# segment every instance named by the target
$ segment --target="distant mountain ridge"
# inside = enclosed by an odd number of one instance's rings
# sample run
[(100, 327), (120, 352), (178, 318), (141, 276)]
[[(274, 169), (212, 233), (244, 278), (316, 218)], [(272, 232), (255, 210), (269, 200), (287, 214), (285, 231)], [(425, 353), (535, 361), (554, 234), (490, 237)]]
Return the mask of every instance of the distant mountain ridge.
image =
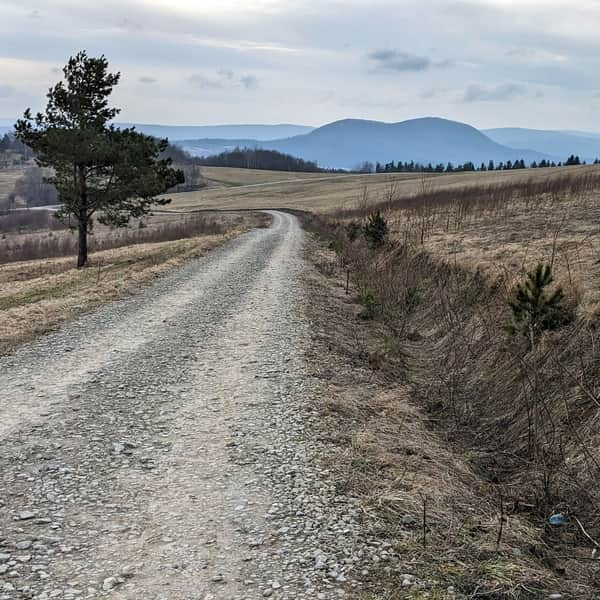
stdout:
[(364, 161), (385, 163), (399, 160), (425, 163), (445, 163), (461, 164), (471, 160), (477, 164), (491, 160), (496, 162), (523, 159), (528, 163), (552, 157), (544, 153), (532, 150), (511, 148), (494, 141), (472, 126), (462, 123), (434, 117), (426, 117), (394, 123), (356, 119), (340, 120), (315, 129), (305, 134), (277, 140), (265, 141), (250, 139), (227, 140), (217, 139), (184, 140), (177, 143), (192, 153), (204, 156), (243, 146), (275, 150), (318, 163), (321, 167), (344, 168), (353, 168)]
[(247, 124), (192, 126), (173, 126), (154, 124), (117, 123), (118, 127), (135, 126), (137, 130), (146, 134), (169, 139), (174, 142), (189, 139), (215, 138), (224, 139), (236, 139), (245, 138), (260, 141), (264, 141), (291, 137), (311, 132), (314, 128), (309, 126), (289, 124), (262, 125), (258, 124)]
[(576, 131), (540, 130), (521, 128), (497, 128), (493, 129), (483, 130), (483, 133), (498, 143), (508, 146), (526, 147), (536, 151), (544, 152), (551, 155), (553, 159), (563, 161), (571, 154), (578, 155), (581, 159), (591, 162), (600, 156), (600, 134), (589, 133)]
[[(498, 128), (479, 130), (467, 124), (435, 117), (426, 117), (394, 123), (357, 119), (343, 119), (317, 128), (293, 124), (278, 124), (272, 125), (250, 124), (179, 126), (152, 124), (116, 123), (120, 126), (134, 126), (140, 131), (158, 137), (166, 137), (179, 146), (196, 155), (205, 156), (245, 146), (279, 151), (309, 161), (316, 161), (321, 167), (354, 168), (364, 161), (378, 162), (405, 161), (461, 164), (469, 160), (477, 164), (522, 159), (527, 163), (543, 160), (563, 161), (573, 153), (589, 163), (600, 156), (600, 134), (579, 131), (539, 130), (523, 128)], [(0, 119), (0, 136), (12, 130), (13, 119)]]

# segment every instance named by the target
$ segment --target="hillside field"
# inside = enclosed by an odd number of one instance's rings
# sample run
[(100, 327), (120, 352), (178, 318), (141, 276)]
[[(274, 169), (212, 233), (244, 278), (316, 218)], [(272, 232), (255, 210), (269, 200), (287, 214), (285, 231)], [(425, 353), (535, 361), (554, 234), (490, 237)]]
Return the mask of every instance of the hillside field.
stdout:
[(391, 194), (395, 197), (411, 196), (426, 190), (446, 188), (457, 188), (467, 185), (488, 185), (510, 181), (546, 180), (562, 176), (569, 173), (588, 172), (595, 167), (576, 166), (551, 169), (529, 169), (508, 171), (438, 174), (407, 173), (354, 175), (341, 174), (287, 173), (211, 167), (202, 169), (209, 181), (220, 182), (222, 187), (227, 182), (227, 188), (221, 187), (168, 195), (173, 201), (168, 209), (175, 210), (287, 208), (325, 213), (364, 204), (366, 191), (366, 203), (374, 202)]
[[(203, 177), (207, 181), (209, 189), (250, 185), (271, 184), (301, 180), (305, 181), (332, 176), (324, 173), (315, 173), (293, 172), (219, 167), (202, 166), (201, 169)], [(340, 175), (332, 175), (336, 178)]]

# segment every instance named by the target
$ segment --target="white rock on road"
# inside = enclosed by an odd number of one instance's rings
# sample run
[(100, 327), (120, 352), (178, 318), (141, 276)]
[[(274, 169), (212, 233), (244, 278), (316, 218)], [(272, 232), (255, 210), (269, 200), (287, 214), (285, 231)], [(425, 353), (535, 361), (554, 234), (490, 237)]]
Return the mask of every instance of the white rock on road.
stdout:
[(136, 599), (346, 598), (358, 584), (356, 577), (382, 549), (376, 541), (364, 539), (356, 501), (337, 495), (318, 459), (323, 448), (310, 434), (310, 421), (318, 418), (309, 406), (319, 384), (308, 378), (303, 351), (310, 342), (301, 286), (303, 233), (295, 217), (273, 211), (273, 225), (244, 235), (164, 278), (137, 296), (104, 307), (0, 361), (0, 562), (8, 567), (0, 576), (0, 600), (105, 597)]

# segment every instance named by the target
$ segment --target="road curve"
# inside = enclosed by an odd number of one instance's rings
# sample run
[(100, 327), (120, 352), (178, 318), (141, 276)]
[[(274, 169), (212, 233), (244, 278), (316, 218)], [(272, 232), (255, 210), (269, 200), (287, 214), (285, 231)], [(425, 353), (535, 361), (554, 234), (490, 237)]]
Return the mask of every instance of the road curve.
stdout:
[(360, 583), (353, 579), (365, 556), (358, 509), (352, 500), (339, 496), (318, 465), (317, 455), (324, 450), (306, 432), (306, 424), (317, 417), (308, 403), (318, 386), (308, 375), (302, 352), (309, 340), (301, 287), (303, 233), (295, 217), (274, 211), (272, 227), (247, 233), (189, 264), (133, 297), (108, 305), (0, 360), (0, 599), (26, 598), (74, 600), (80, 598), (175, 599), (338, 598)]

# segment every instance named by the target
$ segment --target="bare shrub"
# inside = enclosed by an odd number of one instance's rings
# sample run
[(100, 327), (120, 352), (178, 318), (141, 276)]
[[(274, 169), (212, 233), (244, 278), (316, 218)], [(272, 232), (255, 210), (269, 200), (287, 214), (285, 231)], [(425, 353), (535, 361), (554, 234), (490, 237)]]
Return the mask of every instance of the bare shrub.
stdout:
[[(113, 230), (106, 234), (92, 236), (90, 240), (90, 248), (92, 252), (120, 247), (134, 244), (153, 243), (190, 238), (202, 235), (219, 235), (225, 233), (225, 228), (218, 221), (197, 215), (193, 215), (176, 222), (170, 222), (155, 226), (134, 229), (130, 228), (121, 231)], [(4, 263), (45, 258), (76, 255), (77, 251), (77, 239), (75, 235), (66, 233), (59, 236), (14, 237), (10, 239), (0, 240), (0, 263)], [(11, 216), (20, 213), (11, 213)]]
[(30, 231), (45, 230), (57, 231), (66, 229), (68, 227), (57, 219), (52, 211), (42, 210), (20, 210), (9, 212), (0, 216), (0, 233), (6, 233)]

